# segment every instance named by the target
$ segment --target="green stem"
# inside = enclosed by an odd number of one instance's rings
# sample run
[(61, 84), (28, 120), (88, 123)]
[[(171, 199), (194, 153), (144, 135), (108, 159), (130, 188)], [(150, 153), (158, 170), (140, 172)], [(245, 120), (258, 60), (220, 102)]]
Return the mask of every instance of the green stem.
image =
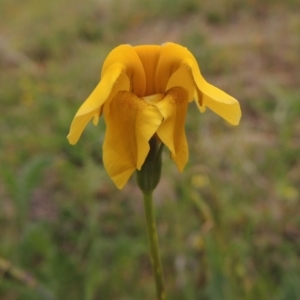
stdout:
[(144, 204), (146, 219), (147, 226), (148, 238), (150, 249), (150, 253), (152, 266), (155, 278), (157, 297), (158, 300), (166, 300), (166, 295), (164, 285), (163, 275), (161, 262), (159, 250), (158, 238), (155, 220), (153, 209), (152, 198), (152, 192), (144, 192)]

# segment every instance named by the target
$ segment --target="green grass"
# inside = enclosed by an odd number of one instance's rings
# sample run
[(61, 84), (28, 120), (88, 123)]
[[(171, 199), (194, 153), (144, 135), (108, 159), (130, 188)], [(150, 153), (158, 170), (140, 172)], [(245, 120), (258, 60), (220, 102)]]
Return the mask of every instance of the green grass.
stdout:
[(201, 4), (196, 1), (161, 1), (149, 2), (133, 0), (124, 1), (121, 12), (117, 1), (77, 2), (66, 0), (41, 3), (35, 0), (2, 0), (0, 6), (0, 229), (0, 257), (30, 274), (42, 285), (43, 289), (32, 289), (8, 276), (4, 269), (0, 270), (0, 300), (67, 299), (77, 300), (114, 299), (155, 299), (155, 290), (149, 256), (142, 198), (133, 177), (122, 192), (116, 189), (103, 169), (101, 148), (105, 127), (103, 119), (97, 127), (89, 125), (76, 147), (69, 145), (66, 138), (73, 115), (98, 82), (103, 60), (112, 48), (121, 43), (139, 44), (147, 41), (161, 43), (171, 39), (188, 47), (195, 55), (207, 80), (240, 99), (243, 115), (240, 127), (230, 127), (209, 111), (200, 115), (194, 104), (190, 104), (186, 125), (190, 151), (190, 160), (183, 174), (179, 174), (165, 150), (162, 180), (155, 193), (155, 209), (168, 297), (173, 300), (240, 300), (274, 299), (279, 300), (300, 299), (300, 215), (300, 154), (300, 104), (299, 100), (300, 72), (299, 4), (295, 1), (235, 1), (215, 0), (213, 5)]

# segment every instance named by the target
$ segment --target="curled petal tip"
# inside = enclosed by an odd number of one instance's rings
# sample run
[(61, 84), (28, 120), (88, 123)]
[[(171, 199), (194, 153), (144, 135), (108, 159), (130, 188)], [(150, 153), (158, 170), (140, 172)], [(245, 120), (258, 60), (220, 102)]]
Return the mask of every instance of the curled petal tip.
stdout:
[(70, 134), (67, 136), (68, 141), (71, 145), (75, 145), (76, 144), (78, 140), (77, 140), (73, 138), (72, 137)]

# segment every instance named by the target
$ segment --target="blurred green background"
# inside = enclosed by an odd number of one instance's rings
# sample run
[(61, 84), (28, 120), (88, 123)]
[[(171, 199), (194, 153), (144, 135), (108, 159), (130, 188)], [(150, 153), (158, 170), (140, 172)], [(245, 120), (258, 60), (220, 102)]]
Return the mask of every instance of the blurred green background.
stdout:
[[(180, 0), (142, 1), (134, 0), (76, 1), (0, 0), (0, 263), (0, 300), (70, 299), (75, 300), (122, 299), (154, 300), (155, 291), (149, 255), (141, 194), (132, 178), (124, 190), (118, 191), (104, 171), (101, 150), (105, 126), (103, 121), (96, 127), (89, 124), (77, 146), (69, 145), (66, 138), (74, 114), (98, 82), (103, 61), (112, 48), (122, 43), (138, 44), (160, 44), (167, 41), (177, 42), (189, 48), (197, 59), (205, 79), (240, 100), (243, 114), (239, 127), (230, 126), (210, 111), (200, 115), (194, 104), (190, 104), (186, 125), (191, 158), (183, 174), (179, 173), (165, 150), (162, 180), (155, 193), (155, 207), (168, 299), (177, 300), (266, 300), (295, 300), (300, 299), (300, 103), (300, 3), (296, 0), (279, 1), (273, 0), (214, 0), (210, 1)], [(11, 267), (3, 263), (9, 263), (33, 276), (44, 288), (32, 288), (10, 276)]]

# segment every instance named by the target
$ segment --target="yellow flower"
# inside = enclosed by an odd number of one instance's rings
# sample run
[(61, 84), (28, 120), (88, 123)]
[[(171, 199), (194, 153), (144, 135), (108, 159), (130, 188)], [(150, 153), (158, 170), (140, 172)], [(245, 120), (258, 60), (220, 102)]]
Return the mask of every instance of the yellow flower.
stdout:
[(71, 144), (76, 144), (88, 122), (93, 118), (95, 126), (103, 113), (106, 125), (106, 132), (103, 147), (103, 161), (107, 172), (118, 188), (122, 188), (126, 183), (135, 170), (140, 170), (149, 152), (149, 141), (155, 135), (167, 146), (179, 170), (182, 171), (188, 160), (188, 149), (184, 127), (188, 102), (194, 100), (202, 113), (207, 107), (234, 125), (238, 125), (241, 115), (240, 107), (237, 100), (205, 81), (200, 72), (196, 59), (186, 48), (174, 43), (166, 43), (161, 46), (155, 45), (146, 45), (133, 47), (129, 45), (120, 45), (111, 51), (105, 61), (102, 69), (101, 80), (92, 93), (79, 109), (72, 122), (68, 139)]

